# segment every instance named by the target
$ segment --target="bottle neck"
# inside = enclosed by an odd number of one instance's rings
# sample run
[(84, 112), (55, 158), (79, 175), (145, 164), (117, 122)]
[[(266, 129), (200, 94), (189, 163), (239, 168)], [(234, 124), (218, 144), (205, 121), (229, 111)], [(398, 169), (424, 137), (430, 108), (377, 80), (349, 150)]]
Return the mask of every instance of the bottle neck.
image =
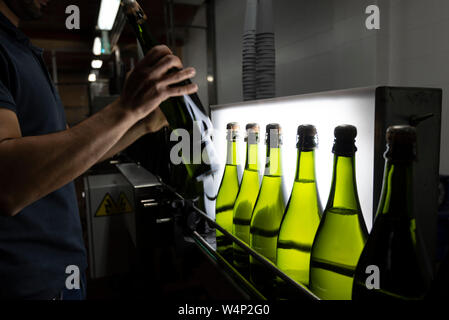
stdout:
[(333, 176), (331, 192), (327, 206), (327, 208), (334, 207), (342, 208), (352, 210), (361, 211), (357, 192), (355, 172), (355, 160), (354, 155), (350, 156), (345, 156), (335, 155), (334, 159)]
[(282, 174), (281, 157), (281, 149), (279, 144), (277, 147), (272, 147), (268, 146), (267, 149), (267, 156), (265, 168), (265, 175), (274, 176), (281, 176)]
[(395, 218), (404, 218), (411, 219), (414, 217), (412, 212), (413, 204), (413, 162), (394, 162), (387, 159), (385, 166), (385, 171), (382, 191), (381, 200), (378, 209), (378, 213), (389, 215), (399, 215)]
[(237, 165), (237, 142), (235, 141), (228, 141), (227, 144), (227, 156), (226, 165)]
[(159, 44), (151, 34), (148, 23), (148, 18), (140, 6), (137, 2), (130, 2), (125, 4), (125, 13), (127, 17), (129, 22), (134, 30), (140, 44), (145, 54), (155, 46)]
[(250, 170), (257, 171), (258, 169), (258, 144), (251, 143), (247, 143), (246, 165), (245, 168), (246, 170)]
[(315, 181), (315, 150), (306, 151), (302, 151), (298, 148), (297, 157), (297, 163), (296, 170), (295, 181), (304, 180), (311, 181)]

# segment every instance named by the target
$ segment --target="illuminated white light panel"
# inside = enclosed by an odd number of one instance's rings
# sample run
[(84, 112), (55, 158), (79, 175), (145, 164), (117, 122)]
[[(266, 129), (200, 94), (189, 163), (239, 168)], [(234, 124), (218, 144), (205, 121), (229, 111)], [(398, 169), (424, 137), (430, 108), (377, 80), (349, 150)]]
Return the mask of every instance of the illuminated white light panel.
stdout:
[(96, 37), (94, 40), (93, 49), (93, 54), (99, 56), (97, 55), (101, 55), (102, 51), (102, 45), (100, 37)]
[(120, 5), (120, 0), (102, 0), (101, 3), (98, 19), (98, 28), (101, 30), (108, 30), (108, 31), (112, 30)]

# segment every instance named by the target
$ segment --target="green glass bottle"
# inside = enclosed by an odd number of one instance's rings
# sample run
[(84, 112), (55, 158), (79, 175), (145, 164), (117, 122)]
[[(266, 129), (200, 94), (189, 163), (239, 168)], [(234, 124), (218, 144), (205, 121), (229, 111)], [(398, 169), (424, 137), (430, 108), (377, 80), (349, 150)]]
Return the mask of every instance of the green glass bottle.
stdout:
[[(238, 195), (234, 206), (233, 215), (233, 234), (250, 246), (250, 226), (253, 210), (256, 202), (260, 187), (259, 166), (258, 148), (260, 128), (258, 124), (252, 123), (246, 126), (247, 134), (245, 140), (247, 144), (246, 153), (246, 162), (242, 180)], [(233, 243), (233, 257), (234, 265), (242, 272), (246, 274), (249, 270), (249, 256), (238, 244)]]
[[(239, 126), (237, 123), (229, 123), (227, 126), (227, 156), (226, 165), (217, 196), (216, 203), (216, 222), (228, 232), (232, 233), (233, 208), (239, 190), (238, 167), (237, 142)], [(216, 230), (217, 251), (228, 260), (232, 262), (232, 241), (223, 235), (223, 233), (218, 230)]]
[[(160, 108), (166, 117), (175, 138), (179, 141), (185, 138), (183, 133), (188, 132), (190, 140), (190, 148), (191, 152), (183, 152), (182, 148), (178, 153), (181, 157), (182, 165), (177, 165), (173, 170), (173, 174), (170, 179), (173, 186), (183, 189), (191, 187), (189, 182), (186, 186), (185, 181), (192, 180), (200, 180), (217, 170), (217, 165), (216, 152), (211, 137), (213, 126), (197, 94), (195, 93), (190, 95), (185, 95), (181, 97), (173, 97), (166, 100), (160, 104)], [(122, 0), (121, 5), (129, 23), (141, 47), (144, 54), (148, 53), (152, 48), (159, 44), (151, 34), (147, 16), (136, 0)], [(183, 85), (191, 83), (190, 79), (179, 83), (179, 85)]]
[(357, 134), (356, 127), (349, 125), (342, 125), (335, 129), (335, 139), (333, 149), (334, 156), (333, 175), (330, 195), (313, 243), (311, 253), (309, 288), (322, 299), (341, 300), (351, 300), (354, 274), (357, 263), (366, 241), (368, 233), (364, 221), (359, 202), (356, 185), (355, 164), (355, 138)]
[[(281, 139), (281, 127), (277, 124), (270, 124), (266, 126), (266, 133), (267, 155), (265, 167), (265, 171), (261, 187), (252, 216), (250, 227), (250, 247), (275, 264), (276, 260), (277, 239), (281, 222), (285, 208), (285, 205), (282, 186), (281, 152), (282, 137)], [(263, 266), (251, 256), (250, 259), (250, 277), (252, 282), (263, 291), (267, 291), (274, 285), (274, 279), (266, 275)]]
[(316, 128), (311, 125), (298, 126), (297, 138), (298, 142), (297, 145), (298, 151), (296, 173), (293, 188), (281, 226), (279, 234), (277, 250), (277, 266), (293, 279), (307, 286), (309, 282), (310, 256), (312, 244), (321, 219), (322, 209), (317, 188), (315, 173), (315, 149), (317, 146), (317, 135)]
[(387, 129), (387, 150), (384, 156), (386, 160), (381, 198), (378, 206), (374, 225), (358, 263), (355, 274), (353, 293), (353, 300), (389, 300), (393, 299), (410, 300), (423, 299), (429, 290), (431, 281), (431, 269), (426, 253), (422, 244), (419, 229), (415, 219), (413, 199), (413, 166), (416, 156), (416, 129), (409, 126), (394, 126)]

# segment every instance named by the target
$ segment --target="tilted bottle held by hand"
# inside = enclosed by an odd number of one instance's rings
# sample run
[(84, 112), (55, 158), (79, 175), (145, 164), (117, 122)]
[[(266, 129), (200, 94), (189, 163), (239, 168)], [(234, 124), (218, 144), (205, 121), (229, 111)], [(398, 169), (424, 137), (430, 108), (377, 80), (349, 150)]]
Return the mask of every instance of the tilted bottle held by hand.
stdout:
[(353, 292), (353, 299), (357, 300), (390, 299), (423, 299), (429, 289), (431, 280), (431, 268), (422, 241), (417, 223), (415, 219), (413, 193), (413, 164), (416, 159), (416, 129), (409, 126), (394, 126), (387, 129), (387, 150), (384, 155), (386, 160), (381, 198), (378, 206), (374, 225), (365, 247), (361, 255), (356, 269)]
[[(233, 215), (233, 234), (249, 246), (250, 244), (250, 226), (253, 210), (256, 202), (260, 187), (259, 166), (258, 148), (260, 129), (259, 124), (251, 123), (246, 125), (246, 141), (247, 145), (246, 152), (246, 162), (242, 180), (238, 195), (234, 206)], [(249, 271), (249, 255), (235, 243), (233, 243), (233, 261), (235, 266), (241, 271), (245, 273)]]
[[(214, 146), (211, 139), (212, 130), (213, 126), (197, 94), (185, 95), (181, 97), (173, 97), (161, 103), (160, 107), (166, 118), (171, 128), (178, 139), (184, 138), (183, 134), (178, 129), (186, 130), (189, 134), (190, 141), (190, 152), (181, 153), (183, 163), (187, 172), (188, 178), (201, 179), (206, 175), (217, 170), (217, 157)], [(129, 22), (139, 42), (144, 54), (148, 53), (152, 48), (158, 44), (151, 34), (148, 23), (148, 18), (139, 5), (136, 0), (122, 0), (121, 4)], [(178, 84), (183, 85), (190, 83), (190, 80), (185, 80)]]
[[(216, 199), (216, 222), (228, 232), (232, 234), (232, 225), (234, 204), (239, 190), (238, 169), (237, 141), (238, 137), (239, 125), (236, 123), (229, 123), (227, 126), (227, 153), (226, 164), (223, 176)], [(232, 241), (224, 235), (218, 230), (216, 230), (217, 251), (230, 261), (232, 256)]]
[[(276, 260), (277, 239), (281, 222), (285, 208), (282, 184), (281, 151), (282, 140), (281, 127), (277, 124), (269, 124), (266, 128), (266, 133), (267, 155), (265, 167), (265, 171), (261, 187), (253, 213), (250, 226), (250, 247), (275, 264)], [(274, 280), (267, 276), (259, 262), (250, 256), (250, 270), (251, 280), (260, 288), (267, 289), (274, 284)]]
[(351, 300), (354, 273), (357, 263), (366, 241), (368, 234), (362, 214), (357, 192), (355, 169), (355, 138), (357, 134), (357, 129), (349, 124), (335, 128), (335, 140), (333, 148), (334, 157), (333, 174), (330, 195), (313, 243), (311, 253), (309, 288), (322, 299), (339, 300)]
[(298, 127), (297, 140), (297, 163), (295, 179), (292, 191), (281, 226), (278, 240), (277, 255), (277, 266), (293, 279), (306, 285), (309, 283), (310, 254), (312, 245), (320, 220), (322, 213), (322, 209), (318, 193), (315, 175), (315, 149), (318, 145), (316, 128), (311, 125), (303, 125)]

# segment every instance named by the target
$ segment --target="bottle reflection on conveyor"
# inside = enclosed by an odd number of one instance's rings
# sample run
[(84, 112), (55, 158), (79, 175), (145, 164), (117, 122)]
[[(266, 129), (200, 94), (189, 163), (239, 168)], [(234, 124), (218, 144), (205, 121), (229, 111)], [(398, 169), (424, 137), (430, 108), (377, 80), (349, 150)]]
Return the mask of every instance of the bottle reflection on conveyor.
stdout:
[[(186, 138), (184, 133), (187, 132), (189, 137), (189, 152), (185, 152), (185, 149), (180, 149), (178, 154), (182, 159), (182, 163), (178, 165), (173, 164), (171, 167), (170, 179), (169, 183), (176, 188), (181, 193), (187, 192), (187, 196), (193, 193), (202, 192), (202, 184), (197, 182), (204, 179), (217, 170), (218, 163), (216, 153), (211, 136), (213, 128), (212, 124), (197, 94), (193, 94), (180, 97), (173, 97), (161, 103), (160, 108), (166, 117), (171, 129), (171, 140), (177, 140), (174, 144), (179, 142)], [(137, 2), (133, 0), (122, 0), (121, 3), (123, 11), (137, 38), (144, 53), (148, 53), (158, 43), (151, 34), (147, 16)], [(191, 80), (187, 80), (178, 84), (183, 85), (188, 84)]]

